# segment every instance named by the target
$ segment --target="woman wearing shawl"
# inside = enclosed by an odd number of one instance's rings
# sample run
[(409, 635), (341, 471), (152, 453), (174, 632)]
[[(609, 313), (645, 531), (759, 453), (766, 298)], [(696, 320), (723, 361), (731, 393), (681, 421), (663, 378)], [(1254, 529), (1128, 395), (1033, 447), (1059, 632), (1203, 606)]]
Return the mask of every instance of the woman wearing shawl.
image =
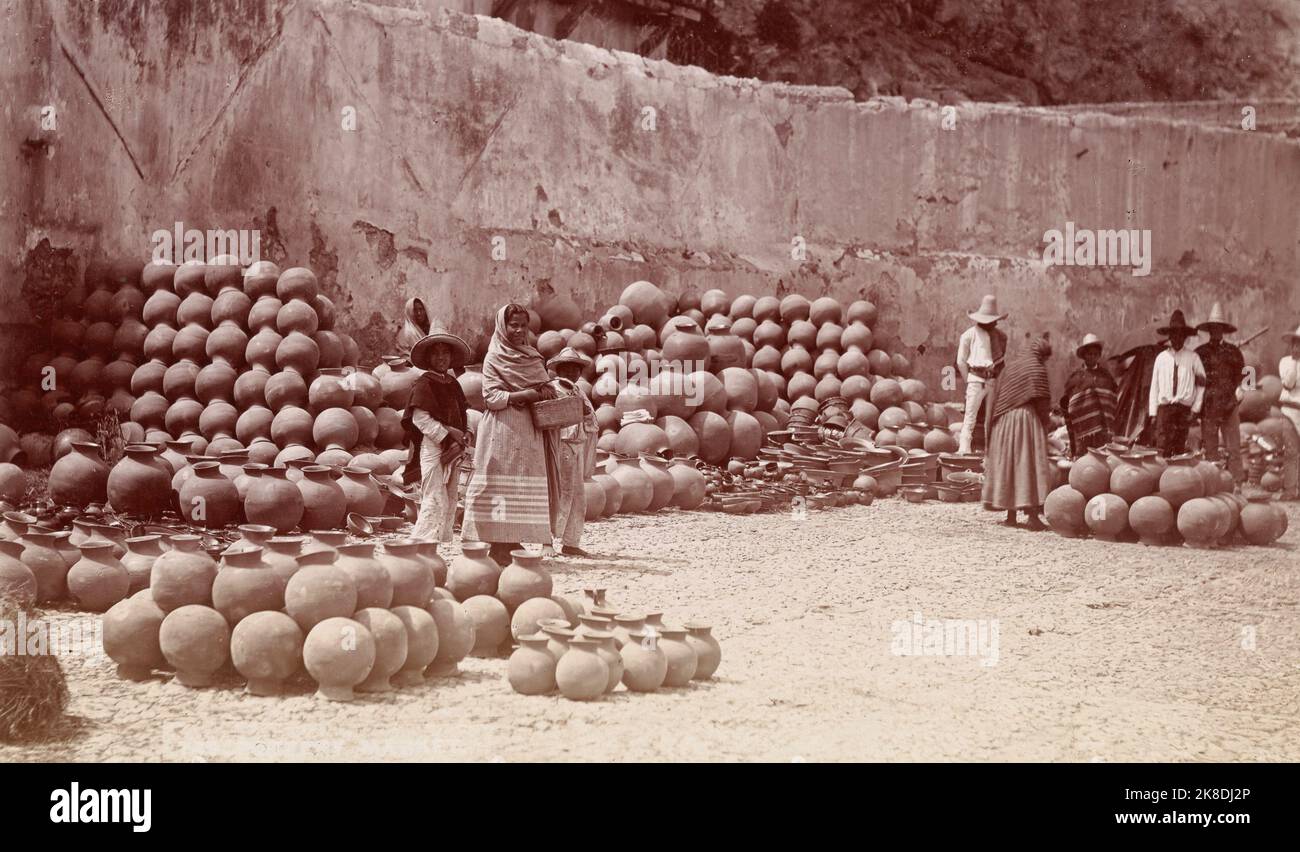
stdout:
[(491, 555), (501, 565), (510, 563), (510, 551), (521, 548), (521, 542), (551, 543), (554, 513), (559, 507), (555, 433), (536, 429), (528, 404), (555, 396), (542, 355), (528, 343), (528, 314), (526, 308), (510, 303), (497, 312), (494, 332), (483, 366), (483, 399), (486, 410), (477, 430), (474, 470), (466, 491), (462, 538), (466, 541), (484, 541), (493, 545)]
[(989, 508), (1007, 511), (1006, 526), (1016, 526), (1016, 511), (1024, 511), (1028, 517), (1027, 528), (1034, 530), (1046, 529), (1038, 515), (1050, 489), (1051, 479), (1046, 430), (1050, 421), (1051, 395), (1045, 363), (1051, 352), (1050, 340), (1044, 336), (1030, 343), (1030, 352), (1009, 364), (1001, 377), (991, 409), (991, 435), (985, 462), (983, 501)]
[(404, 320), (402, 328), (397, 337), (396, 350), (401, 356), (409, 358), (413, 347), (430, 332), (430, 321), (422, 299), (412, 297), (407, 300), (404, 309)]
[(1111, 440), (1116, 407), (1117, 385), (1109, 372), (1100, 365), (1103, 343), (1096, 335), (1088, 333), (1076, 350), (1076, 354), (1085, 364), (1069, 376), (1059, 404), (1068, 429), (1071, 458), (1078, 458), (1091, 448), (1103, 446)]
[(402, 423), (407, 436), (408, 460), (403, 476), (403, 482), (420, 484), (420, 504), (412, 535), (417, 538), (450, 543), (452, 537), (462, 456), (468, 443), (467, 422), (467, 402), (460, 385), (452, 372), (452, 367), (462, 367), (469, 355), (469, 348), (463, 340), (436, 326), (432, 332), (417, 342), (411, 349), (410, 358), (413, 365), (425, 371), (413, 386)]

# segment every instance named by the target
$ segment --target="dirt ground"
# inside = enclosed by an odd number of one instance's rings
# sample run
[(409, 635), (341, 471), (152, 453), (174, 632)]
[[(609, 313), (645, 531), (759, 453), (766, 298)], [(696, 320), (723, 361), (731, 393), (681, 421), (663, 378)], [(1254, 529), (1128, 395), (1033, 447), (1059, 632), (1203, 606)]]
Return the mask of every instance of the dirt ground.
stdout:
[[(197, 692), (163, 680), (140, 684), (117, 680), (111, 661), (64, 660), (79, 732), (64, 742), (0, 750), (0, 761), (232, 761), (255, 760), (681, 761), (1014, 760), (1049, 761), (1300, 761), (1300, 557), (1300, 507), (1290, 507), (1291, 529), (1276, 547), (1209, 551), (1075, 540), (1001, 527), (977, 505), (907, 504), (895, 499), (864, 507), (750, 516), (675, 511), (590, 524), (585, 543), (598, 557), (551, 563), (557, 592), (605, 586), (611, 603), (627, 610), (660, 609), (671, 623), (697, 617), (712, 624), (724, 652), (715, 680), (642, 696), (619, 691), (593, 704), (514, 694), (505, 678), (505, 659), (468, 659), (459, 677), (347, 704), (319, 702), (304, 687), (286, 698), (253, 698), (234, 683)], [(960, 654), (907, 653), (914, 619), (970, 619), (983, 643)], [(944, 650), (921, 642), (910, 650)]]

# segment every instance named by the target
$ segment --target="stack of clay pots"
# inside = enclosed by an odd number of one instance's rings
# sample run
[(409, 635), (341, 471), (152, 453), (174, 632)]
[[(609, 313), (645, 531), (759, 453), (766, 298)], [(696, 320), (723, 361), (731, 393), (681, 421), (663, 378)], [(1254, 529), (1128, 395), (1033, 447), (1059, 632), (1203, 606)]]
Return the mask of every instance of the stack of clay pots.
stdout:
[(356, 692), (378, 692), (425, 683), (426, 678), (450, 674), (475, 645), (474, 623), (464, 607), (438, 586), (447, 569), (433, 544), (409, 540), (345, 544), (345, 536), (320, 533), (309, 538), (276, 536), (271, 527), (240, 527), (244, 536), (215, 559), (201, 548), (197, 536), (145, 537), (131, 540), (131, 582), (148, 577), (145, 585), (107, 610), (104, 621), (104, 647), (124, 679), (147, 679), (156, 672), (174, 670), (176, 683), (199, 688), (227, 678), (232, 667), (253, 695), (280, 695), (286, 681), (305, 672), (317, 685), (317, 696), (332, 700), (351, 700)]
[(1189, 455), (1166, 460), (1150, 449), (1109, 447), (1091, 450), (1071, 466), (1068, 483), (1051, 491), (1044, 505), (1045, 518), (1053, 530), (1066, 537), (1092, 536), (1104, 541), (1139, 541), (1148, 545), (1184, 544), (1201, 549), (1224, 546), (1239, 540), (1258, 545), (1272, 544), (1288, 528), (1285, 510), (1262, 495), (1254, 500), (1234, 493), (1232, 476), (1218, 465)]

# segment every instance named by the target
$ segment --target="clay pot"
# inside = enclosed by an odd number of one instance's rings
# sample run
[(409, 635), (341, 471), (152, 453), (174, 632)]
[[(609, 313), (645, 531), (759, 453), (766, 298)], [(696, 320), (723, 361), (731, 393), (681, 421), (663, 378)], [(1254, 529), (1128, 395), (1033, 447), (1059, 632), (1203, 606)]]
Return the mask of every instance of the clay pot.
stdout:
[(548, 637), (543, 634), (531, 634), (519, 637), (520, 646), (510, 657), (507, 667), (507, 677), (511, 686), (515, 691), (525, 695), (542, 695), (552, 693), (556, 688), (556, 660), (547, 649)]
[(73, 550), (66, 556), (62, 547), (70, 547), (67, 533), (46, 533), (27, 530), (16, 542), (21, 548), (19, 558), (22, 564), (28, 569), (36, 583), (36, 603), (43, 603), (64, 599), (68, 595), (67, 575), (71, 566), (81, 559), (80, 550)]
[(337, 549), (339, 554), (335, 565), (343, 570), (352, 578), (356, 591), (358, 609), (373, 607), (385, 608), (392, 604), (394, 593), (393, 581), (388, 572), (375, 556), (375, 543), (361, 542), (341, 545)]
[(71, 452), (56, 461), (48, 475), (48, 490), (50, 498), (59, 505), (83, 508), (92, 503), (103, 503), (107, 501), (107, 484), (110, 470), (100, 456), (100, 445), (89, 442), (75, 442)]
[(297, 484), (303, 499), (304, 511), (300, 524), (303, 530), (325, 529), (341, 527), (347, 512), (347, 499), (342, 489), (333, 479), (329, 468), (317, 465), (313, 465), (303, 468), (303, 477)]
[(1195, 469), (1201, 477), (1205, 485), (1204, 494), (1208, 497), (1219, 493), (1222, 489), (1223, 482), (1220, 476), (1222, 469), (1212, 462), (1203, 460), (1198, 462)]
[(368, 517), (382, 514), (386, 503), (386, 496), (380, 490), (367, 470), (356, 467), (345, 467), (338, 483), (346, 498), (346, 512), (350, 514), (355, 512)]
[(285, 603), (286, 581), (262, 560), (262, 547), (244, 545), (225, 552), (212, 589), (213, 607), (219, 611), (231, 625), (236, 625), (247, 616), (255, 612), (283, 610)]
[(687, 633), (685, 629), (672, 627), (665, 627), (660, 630), (658, 642), (660, 649), (667, 659), (667, 668), (662, 685), (666, 687), (682, 687), (687, 685), (694, 676), (698, 666), (698, 659), (694, 648), (686, 641)]
[(668, 464), (665, 458), (645, 453), (639, 455), (639, 466), (649, 479), (652, 486), (652, 499), (644, 511), (655, 512), (671, 504), (676, 490), (676, 481), (668, 470)]
[(285, 610), (304, 631), (309, 631), (316, 625), (328, 619), (350, 615), (357, 610), (357, 589), (350, 573), (333, 563), (335, 553), (331, 550), (309, 551), (298, 557), (300, 568), (288, 581), (285, 588)]
[(164, 552), (162, 545), (162, 536), (156, 534), (126, 538), (127, 554), (119, 559), (128, 572), (129, 581), (128, 594), (132, 595), (144, 589), (149, 588), (154, 564)]
[(534, 597), (524, 601), (515, 608), (511, 619), (510, 628), (511, 636), (517, 640), (537, 632), (541, 629), (543, 622), (558, 619), (568, 623), (569, 617), (563, 605), (552, 597)]
[(1250, 501), (1240, 510), (1239, 523), (1243, 537), (1251, 544), (1259, 546), (1267, 546), (1276, 541), (1286, 531), (1286, 516), (1284, 511), (1276, 511), (1281, 508), (1265, 501)]
[(510, 638), (510, 617), (505, 605), (497, 598), (485, 595), (476, 595), (465, 600), (462, 605), (474, 623), (475, 631), (475, 642), (472, 652), (475, 656), (496, 656), (501, 648)]
[(262, 561), (285, 583), (301, 568), (296, 558), (302, 554), (303, 538), (291, 536), (274, 536), (263, 543)]
[(1104, 454), (1098, 450), (1093, 449), (1074, 461), (1068, 477), (1069, 485), (1088, 500), (1107, 491), (1110, 485), (1111, 471)]
[(284, 301), (277, 314), (276, 323), (276, 329), (282, 336), (297, 333), (307, 336), (315, 335), (319, 327), (319, 318), (314, 309), (311, 305), (301, 300)]
[(388, 574), (392, 587), (391, 606), (403, 605), (421, 607), (427, 603), (435, 587), (435, 580), (429, 564), (419, 556), (420, 541), (387, 541), (376, 557), (378, 563)]
[(1159, 494), (1166, 499), (1176, 511), (1187, 501), (1205, 497), (1206, 481), (1197, 469), (1197, 460), (1189, 455), (1168, 460), (1166, 469), (1161, 475), (1159, 481)]
[(608, 469), (609, 474), (618, 482), (622, 496), (619, 511), (626, 513), (646, 512), (655, 498), (654, 483), (640, 467), (638, 458), (624, 455), (611, 456), (614, 462), (613, 467)]
[(473, 596), (493, 595), (497, 593), (501, 570), (488, 554), (491, 545), (477, 542), (463, 542), (460, 554), (449, 563), (446, 587), (458, 601), (462, 602)]
[(199, 688), (210, 685), (214, 674), (229, 660), (230, 629), (224, 618), (216, 610), (201, 605), (185, 605), (168, 613), (159, 628), (159, 642), (161, 650), (168, 663), (176, 670), (176, 682), (188, 687)]
[(215, 401), (230, 403), (234, 398), (234, 389), (238, 375), (233, 367), (223, 362), (215, 362), (204, 367), (198, 373), (194, 385), (194, 393), (197, 399), (206, 405)]
[(1044, 502), (1044, 515), (1049, 526), (1060, 535), (1068, 537), (1077, 537), (1085, 535), (1089, 530), (1084, 518), (1084, 512), (1089, 500), (1084, 495), (1069, 485), (1063, 485), (1051, 491)]
[(177, 310), (176, 321), (180, 326), (197, 326), (209, 331), (212, 327), (211, 313), (214, 300), (205, 293), (195, 291), (185, 296)]
[(434, 619), (438, 630), (438, 650), (434, 660), (426, 671), (426, 676), (450, 676), (456, 674), (459, 661), (469, 654), (476, 642), (475, 623), (460, 603), (444, 599), (431, 599), (425, 608)]
[(192, 605), (210, 606), (212, 601), (212, 589), (219, 566), (201, 548), (201, 537), (192, 535), (175, 535), (168, 538), (170, 548), (156, 558), (150, 577), (149, 587), (152, 598), (162, 611), (167, 613), (183, 606)]
[(1102, 540), (1112, 541), (1128, 528), (1128, 505), (1122, 498), (1110, 493), (1102, 493), (1090, 499), (1084, 510), (1084, 521), (1095, 536)]
[(247, 681), (245, 690), (249, 695), (274, 696), (282, 694), (284, 681), (302, 668), (304, 641), (303, 632), (294, 620), (284, 613), (276, 611), (259, 611), (249, 614), (236, 624), (230, 636), (230, 652), (234, 667)]
[(25, 548), (23, 543), (13, 540), (0, 539), (0, 598), (11, 601), (22, 610), (28, 609), (34, 605), (38, 598), (39, 587), (35, 575), (21, 560)]
[(406, 633), (406, 652), (404, 662), (393, 678), (398, 686), (414, 686), (424, 683), (424, 670), (436, 660), (439, 643), (439, 636), (436, 621), (423, 607), (398, 605), (391, 608), (391, 614), (401, 622)]
[(304, 377), (314, 372), (318, 367), (320, 356), (319, 348), (312, 338), (298, 331), (294, 331), (284, 336), (276, 351), (276, 366), (283, 371), (293, 371)]
[(732, 334), (732, 322), (718, 314), (709, 321), (706, 328), (706, 340), (709, 351), (709, 369), (716, 373), (731, 367), (743, 367), (745, 360), (745, 349), (743, 339)]
[(1145, 456), (1138, 454), (1125, 454), (1120, 457), (1120, 464), (1111, 472), (1110, 483), (1110, 491), (1116, 494), (1130, 504), (1153, 493), (1158, 485), (1158, 478), (1145, 463)]
[[(1183, 502), (1177, 510), (1176, 526), (1188, 545), (1203, 548), (1213, 547), (1222, 532), (1223, 520), (1221, 513), (1223, 508), (1210, 498), (1194, 497)], [(1194, 468), (1179, 468), (1194, 474)]]
[(355, 687), (359, 692), (387, 692), (393, 689), (390, 678), (398, 673), (405, 665), (408, 651), (407, 631), (404, 622), (385, 608), (362, 608), (353, 616), (354, 620), (370, 631), (375, 643), (375, 655), (374, 662), (367, 677)]
[(351, 618), (332, 617), (324, 620), (312, 627), (304, 643), (303, 656), (305, 666), (318, 685), (317, 698), (335, 701), (349, 701), (354, 699), (353, 688), (365, 681), (375, 664), (378, 652), (375, 639), (368, 628)]
[(149, 598), (125, 598), (114, 605), (104, 614), (102, 622), (104, 652), (117, 664), (117, 674), (120, 678), (136, 681), (148, 680), (153, 670), (162, 668), (167, 664), (160, 645), (160, 630), (166, 614)]
[(276, 285), (276, 296), (284, 302), (294, 299), (310, 302), (318, 295), (319, 289), (317, 278), (310, 269), (302, 267), (294, 267), (281, 272)]
[(311, 434), (316, 446), (331, 449), (349, 450), (356, 445), (358, 434), (357, 424), (350, 411), (344, 408), (330, 408), (323, 411), (315, 418)]
[(602, 517), (609, 518), (620, 510), (622, 501), (622, 489), (618, 481), (607, 473), (603, 472), (603, 467), (599, 466), (592, 478), (604, 491), (604, 500), (602, 512)]
[(583, 482), (584, 496), (584, 520), (590, 522), (598, 519), (602, 516), (605, 506), (606, 493), (604, 487), (593, 478), (589, 477)]
[(208, 461), (193, 465), (193, 475), (184, 481), (179, 490), (179, 504), (181, 515), (188, 523), (213, 529), (224, 527), (236, 522), (240, 518), (241, 506), (238, 492), (233, 482), (222, 474), (220, 462)]
[(435, 586), (440, 587), (445, 585), (448, 574), (448, 566), (438, 552), (438, 543), (431, 541), (419, 541), (419, 554), (428, 566), (435, 580)]
[(115, 512), (134, 515), (155, 516), (169, 508), (171, 500), (171, 479), (173, 474), (169, 465), (158, 457), (157, 451), (152, 445), (140, 444), (127, 446), (122, 459), (110, 471), (106, 485), (107, 497)]
[(390, 369), (380, 380), (385, 405), (396, 410), (405, 409), (412, 388), (415, 382), (422, 375), (422, 371), (411, 366), (404, 358), (394, 358), (389, 361)]
[(623, 676), (623, 662), (613, 634), (609, 632), (589, 629), (578, 639), (595, 643), (596, 653), (605, 664), (608, 671), (607, 679), (603, 689), (603, 693), (610, 693), (616, 688)]
[(552, 578), (542, 563), (542, 556), (525, 550), (516, 550), (511, 552), (512, 562), (502, 570), (499, 576), (496, 597), (506, 605), (508, 611), (512, 613), (526, 601), (532, 598), (549, 598), (553, 590)]
[(630, 635), (629, 640), (620, 647), (620, 655), (624, 664), (623, 683), (631, 692), (650, 692), (659, 688), (666, 678), (668, 667), (667, 657), (659, 646), (657, 635), (642, 630)]
[(720, 643), (711, 635), (711, 626), (698, 622), (688, 622), (685, 626), (687, 644), (695, 651), (697, 659), (697, 666), (693, 676), (693, 680), (709, 680), (720, 665), (721, 657)]
[(393, 409), (385, 406), (374, 411), (378, 427), (378, 432), (375, 439), (375, 446), (384, 449), (399, 448), (405, 439), (400, 415)]
[(570, 700), (592, 700), (604, 693), (610, 677), (609, 667), (598, 653), (599, 644), (596, 640), (575, 638), (569, 642), (569, 649), (556, 665), (556, 683), (561, 693)]

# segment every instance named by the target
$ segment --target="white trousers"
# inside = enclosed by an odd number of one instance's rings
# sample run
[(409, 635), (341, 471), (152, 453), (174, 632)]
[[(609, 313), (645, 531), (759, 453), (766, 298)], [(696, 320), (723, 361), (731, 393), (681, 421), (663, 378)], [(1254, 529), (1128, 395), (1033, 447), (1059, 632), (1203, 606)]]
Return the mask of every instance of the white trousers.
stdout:
[(413, 538), (439, 542), (452, 542), (460, 474), (460, 459), (453, 461), (451, 471), (442, 464), (440, 446), (426, 437), (421, 443), (421, 495), (417, 519), (412, 532)]
[(584, 479), (586, 461), (583, 444), (573, 444), (561, 441), (559, 454), (560, 488), (559, 508), (556, 525), (557, 536), (565, 546), (575, 547), (579, 545), (585, 524), (586, 505)]
[(985, 395), (986, 385), (984, 381), (976, 380), (967, 381), (965, 399), (965, 409), (959, 441), (959, 453), (966, 454), (972, 452), (972, 441), (974, 428), (980, 407)]

